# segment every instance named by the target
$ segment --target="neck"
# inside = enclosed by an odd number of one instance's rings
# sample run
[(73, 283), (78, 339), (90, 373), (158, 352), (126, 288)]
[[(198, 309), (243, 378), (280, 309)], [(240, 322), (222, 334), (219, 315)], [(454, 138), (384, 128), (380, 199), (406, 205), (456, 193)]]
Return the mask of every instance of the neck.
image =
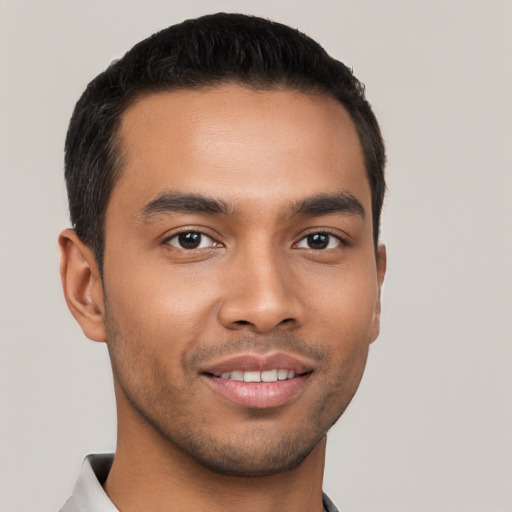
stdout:
[(118, 442), (114, 462), (104, 487), (106, 493), (116, 506), (124, 512), (176, 512), (186, 510), (217, 512), (264, 512), (287, 511), (318, 512), (322, 511), (322, 484), (325, 455), (326, 437), (322, 438), (305, 460), (296, 468), (267, 476), (257, 477), (230, 476), (211, 471), (158, 433), (134, 411), (126, 405), (120, 407), (118, 399)]

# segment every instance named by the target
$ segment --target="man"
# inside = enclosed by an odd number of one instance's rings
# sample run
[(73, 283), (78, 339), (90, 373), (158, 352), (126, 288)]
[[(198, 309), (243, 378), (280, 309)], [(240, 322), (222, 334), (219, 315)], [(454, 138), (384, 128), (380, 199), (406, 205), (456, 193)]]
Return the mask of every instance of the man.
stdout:
[(87, 337), (107, 344), (112, 365), (118, 416), (118, 440), (115, 456), (97, 455), (86, 458), (78, 484), (62, 511), (176, 511), (187, 510), (304, 511), (337, 510), (321, 490), (327, 432), (350, 403), (362, 376), (369, 347), (379, 332), (380, 292), (386, 267), (385, 249), (378, 242), (380, 212), (384, 193), (384, 148), (377, 123), (359, 83), (345, 65), (329, 57), (319, 45), (302, 34), (283, 25), (244, 15), (216, 14), (170, 27), (141, 42), (90, 83), (73, 112), (66, 143), (66, 177), (73, 228), (60, 234), (62, 284), (67, 304)]

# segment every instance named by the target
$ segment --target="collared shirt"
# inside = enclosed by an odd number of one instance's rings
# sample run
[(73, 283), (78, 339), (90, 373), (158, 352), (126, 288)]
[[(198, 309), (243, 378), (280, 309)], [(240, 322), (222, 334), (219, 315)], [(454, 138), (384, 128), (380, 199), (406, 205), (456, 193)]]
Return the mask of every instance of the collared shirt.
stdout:
[[(119, 512), (107, 495), (103, 489), (102, 484), (105, 482), (113, 462), (114, 454), (94, 454), (86, 457), (82, 466), (82, 469), (72, 495), (67, 501), (59, 512)], [(323, 494), (323, 505), (326, 512), (340, 512), (327, 496)]]

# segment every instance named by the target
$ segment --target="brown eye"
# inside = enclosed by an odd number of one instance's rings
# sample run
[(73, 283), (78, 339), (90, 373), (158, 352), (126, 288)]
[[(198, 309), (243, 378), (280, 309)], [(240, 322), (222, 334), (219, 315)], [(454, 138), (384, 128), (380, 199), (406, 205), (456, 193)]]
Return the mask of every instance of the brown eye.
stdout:
[(213, 247), (217, 244), (213, 239), (204, 234), (200, 232), (192, 231), (185, 232), (179, 233), (168, 239), (167, 243), (178, 248), (188, 250), (200, 249), (209, 247)]
[(331, 249), (335, 248), (339, 246), (341, 242), (338, 238), (334, 236), (329, 233), (323, 232), (309, 234), (303, 238), (297, 245), (298, 248), (304, 248), (316, 250), (320, 250)]

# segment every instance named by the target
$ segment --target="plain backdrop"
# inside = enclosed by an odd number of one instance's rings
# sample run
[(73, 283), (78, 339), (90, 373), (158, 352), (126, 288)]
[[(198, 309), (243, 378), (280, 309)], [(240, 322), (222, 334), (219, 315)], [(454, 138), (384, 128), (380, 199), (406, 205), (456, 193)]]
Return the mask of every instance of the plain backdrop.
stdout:
[(503, 0), (361, 0), (355, 1), (173, 0), (0, 0), (0, 240), (1, 314), (0, 405), (0, 511), (5, 512), (55, 512), (69, 496), (85, 454), (115, 449), (115, 411), (110, 370), (105, 346), (86, 340), (64, 305), (59, 282), (57, 237), (60, 230), (69, 225), (63, 176), (63, 142), (72, 107), (89, 81), (142, 37), (187, 18), (222, 10), (258, 14), (297, 27), (319, 41), (332, 55), (347, 63), (364, 83), (383, 130), (389, 153), (387, 196), (382, 239), (388, 244), (389, 269), (384, 291), (382, 335), (372, 347), (365, 376), (354, 401), (329, 436), (325, 490), (347, 512), (512, 512), (512, 143), (512, 2)]

